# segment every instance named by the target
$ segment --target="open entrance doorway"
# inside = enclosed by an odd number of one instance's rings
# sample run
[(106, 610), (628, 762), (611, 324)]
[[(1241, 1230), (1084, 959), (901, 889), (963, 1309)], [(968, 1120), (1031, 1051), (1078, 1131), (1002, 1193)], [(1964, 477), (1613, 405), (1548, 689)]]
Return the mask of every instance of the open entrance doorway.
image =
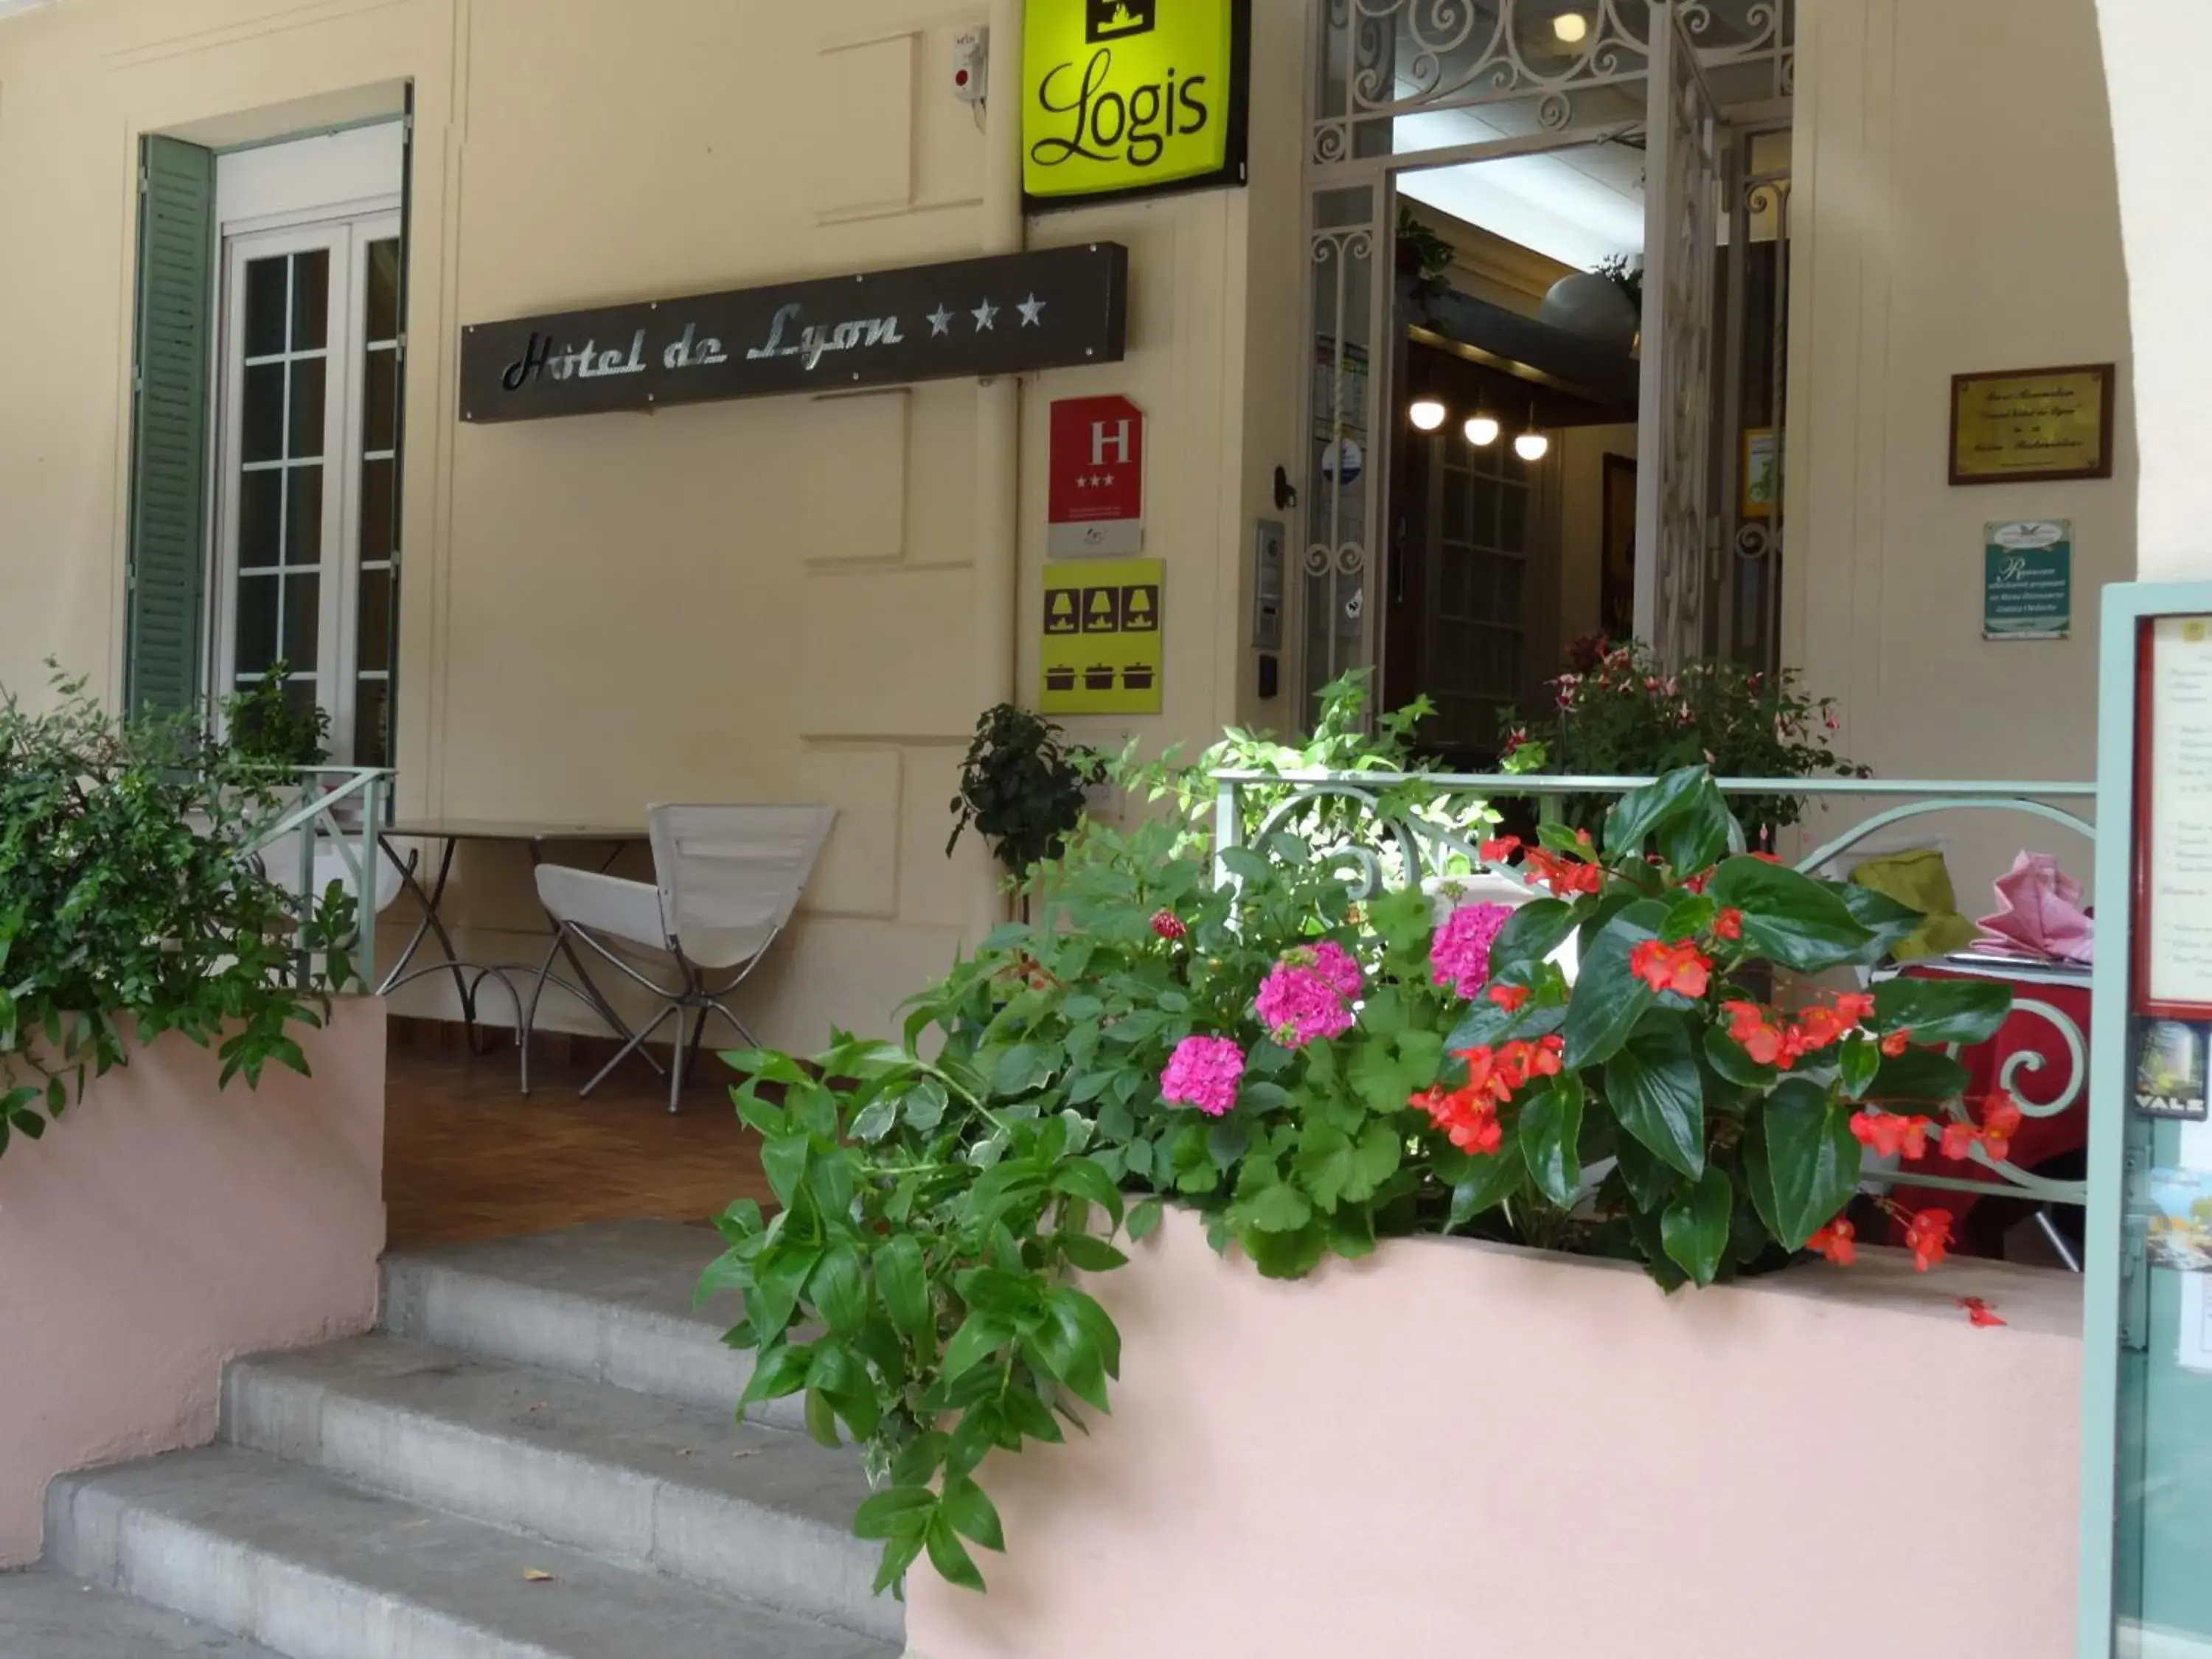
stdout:
[(1308, 698), (1348, 669), (1376, 668), (1386, 702), (1425, 692), (1439, 705), (1430, 739), (1441, 757), (1477, 765), (1495, 755), (1500, 711), (1529, 702), (1578, 637), (1641, 638), (1664, 667), (1715, 655), (1771, 667), (1779, 652), (1795, 7), (1729, 0), (1477, 0), (1443, 25), (1432, 9), (1401, 3), (1322, 10), (1307, 185), (1312, 370), (1303, 498), (1302, 686)]
[(1624, 640), (1634, 631), (1634, 560), (1644, 218), (1641, 149), (1619, 143), (1409, 173), (1400, 179), (1394, 267), (1394, 379), (1400, 392), (1383, 554), (1380, 653), (1384, 706), (1401, 707), (1423, 695), (1436, 707), (1420, 739), (1439, 761), (1464, 770), (1492, 766), (1505, 723), (1537, 708), (1573, 642), (1601, 634)]

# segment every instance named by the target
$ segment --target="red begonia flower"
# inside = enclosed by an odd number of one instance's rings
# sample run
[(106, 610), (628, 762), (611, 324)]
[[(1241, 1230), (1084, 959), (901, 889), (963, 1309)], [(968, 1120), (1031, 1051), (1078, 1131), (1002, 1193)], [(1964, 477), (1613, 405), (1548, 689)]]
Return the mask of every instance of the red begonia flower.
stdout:
[(1913, 1216), (1907, 1226), (1905, 1242), (1914, 1255), (1916, 1270), (1925, 1273), (1942, 1261), (1951, 1240), (1952, 1212), (1941, 1209), (1927, 1209)]
[(1848, 1267), (1855, 1259), (1855, 1227), (1848, 1219), (1838, 1217), (1814, 1233), (1807, 1240), (1807, 1247), (1818, 1251), (1834, 1265)]

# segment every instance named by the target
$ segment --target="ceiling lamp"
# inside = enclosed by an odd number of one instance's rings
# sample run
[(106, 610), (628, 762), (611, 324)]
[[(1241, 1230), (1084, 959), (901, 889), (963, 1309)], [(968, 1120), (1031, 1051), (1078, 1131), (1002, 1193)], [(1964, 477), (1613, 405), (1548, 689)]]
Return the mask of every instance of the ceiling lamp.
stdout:
[(1500, 434), (1500, 425), (1497, 419), (1479, 412), (1465, 422), (1463, 428), (1468, 443), (1475, 447), (1486, 447), (1496, 442)]
[(1523, 461), (1533, 462), (1542, 460), (1548, 453), (1550, 443), (1547, 434), (1536, 428), (1536, 415), (1533, 403), (1530, 408), (1528, 428), (1514, 439), (1514, 451)]
[(1540, 306), (1539, 320), (1548, 325), (1625, 353), (1632, 349), (1641, 320), (1625, 289), (1616, 281), (1598, 272), (1577, 272), (1559, 279), (1547, 290)]
[(1570, 45), (1578, 44), (1586, 38), (1589, 31), (1588, 21), (1580, 12), (1566, 11), (1555, 15), (1553, 25), (1555, 36), (1560, 42)]
[(1414, 427), (1421, 431), (1435, 431), (1442, 426), (1448, 416), (1444, 404), (1432, 398), (1425, 398), (1413, 402), (1408, 410), (1408, 417)]

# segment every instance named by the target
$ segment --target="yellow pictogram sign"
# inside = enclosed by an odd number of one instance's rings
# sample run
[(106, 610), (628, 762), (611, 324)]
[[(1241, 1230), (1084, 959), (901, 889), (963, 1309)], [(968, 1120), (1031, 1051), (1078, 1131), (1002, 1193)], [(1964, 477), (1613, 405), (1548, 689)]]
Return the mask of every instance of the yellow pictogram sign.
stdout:
[(1158, 714), (1161, 707), (1162, 618), (1161, 614), (1162, 562), (1155, 559), (1049, 563), (1044, 568), (1040, 711), (1048, 714)]

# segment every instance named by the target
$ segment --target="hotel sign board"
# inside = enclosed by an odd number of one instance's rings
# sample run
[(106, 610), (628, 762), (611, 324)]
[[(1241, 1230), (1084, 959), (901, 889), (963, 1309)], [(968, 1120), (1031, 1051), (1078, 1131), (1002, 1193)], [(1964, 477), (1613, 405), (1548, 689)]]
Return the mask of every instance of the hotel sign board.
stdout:
[(1103, 242), (467, 325), (463, 333), (459, 395), (461, 419), (477, 424), (951, 378), (985, 377), (1122, 360), (1125, 351), (1128, 254), (1121, 245)]
[(1024, 190), (1032, 211), (1141, 194), (1244, 183), (1249, 88), (1249, 0), (1030, 0), (1026, 9), (1023, 73)]

